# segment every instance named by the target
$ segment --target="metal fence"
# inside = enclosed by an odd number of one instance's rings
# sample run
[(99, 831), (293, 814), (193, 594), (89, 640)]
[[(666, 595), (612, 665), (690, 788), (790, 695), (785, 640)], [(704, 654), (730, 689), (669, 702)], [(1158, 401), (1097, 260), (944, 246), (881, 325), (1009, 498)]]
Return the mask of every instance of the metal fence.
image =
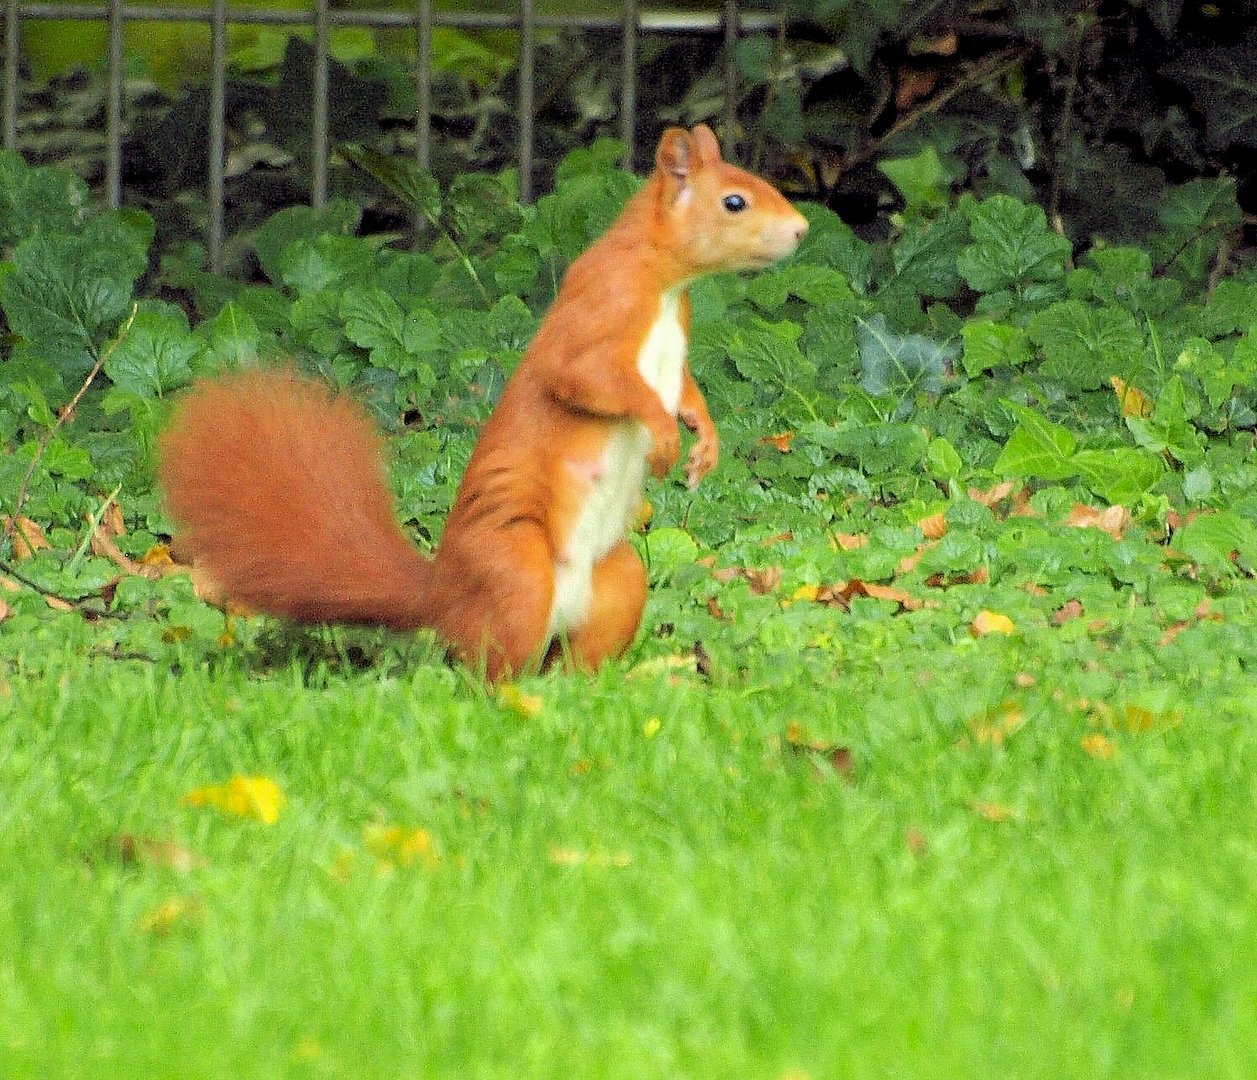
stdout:
[(140, 6), (120, 2), (60, 4), (3, 0), (4, 42), (3, 102), (0, 112), (4, 148), (17, 147), (21, 27), (24, 20), (81, 20), (107, 23), (108, 35), (105, 159), (105, 198), (111, 207), (121, 200), (123, 121), (123, 31), (128, 22), (208, 23), (210, 35), (209, 149), (207, 167), (208, 226), (206, 239), (212, 268), (221, 268), (224, 236), (225, 101), (228, 26), (288, 25), (309, 27), (313, 33), (314, 71), (312, 95), (311, 204), (321, 206), (328, 194), (330, 34), (333, 28), (354, 27), (412, 30), (416, 36), (416, 162), (425, 169), (429, 166), (431, 141), (432, 37), (433, 28), (518, 30), (518, 159), (521, 199), (531, 199), (534, 140), (535, 42), (537, 29), (571, 29), (619, 32), (622, 42), (620, 136), (627, 145), (626, 164), (632, 161), (637, 105), (637, 49), (643, 33), (720, 34), (724, 43), (725, 104), (724, 131), (733, 132), (737, 85), (735, 46), (741, 33), (777, 28), (775, 15), (741, 11), (738, 0), (727, 0), (709, 12), (642, 11), (636, 0), (625, 0), (618, 15), (549, 15), (536, 12), (534, 0), (520, 0), (516, 14), (433, 10), (432, 0), (418, 0), (406, 11), (332, 9), (329, 0), (314, 0), (310, 11), (260, 8), (228, 8), (225, 0), (211, 0), (210, 7)]

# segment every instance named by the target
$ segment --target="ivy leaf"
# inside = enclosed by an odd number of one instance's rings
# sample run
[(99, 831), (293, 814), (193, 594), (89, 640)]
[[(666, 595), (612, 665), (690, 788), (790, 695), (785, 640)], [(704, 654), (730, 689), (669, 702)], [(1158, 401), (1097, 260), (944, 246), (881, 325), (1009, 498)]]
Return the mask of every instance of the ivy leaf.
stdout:
[(1129, 505), (1137, 501), (1158, 482), (1164, 473), (1164, 466), (1159, 456), (1129, 448), (1114, 448), (1099, 450), (1081, 450), (1072, 457), (1071, 465), (1084, 484), (1094, 493), (1114, 505)]
[(1257, 525), (1234, 511), (1227, 511), (1200, 515), (1174, 533), (1172, 546), (1193, 561), (1213, 570), (1233, 571), (1232, 553), (1236, 554), (1243, 564), (1250, 568), (1257, 564)]
[(105, 362), (104, 371), (117, 388), (146, 399), (157, 399), (187, 384), (206, 351), (203, 343), (190, 334), (186, 317), (180, 309), (172, 305), (150, 303), (139, 310), (128, 332)]
[(906, 402), (918, 393), (937, 394), (941, 389), (948, 364), (955, 359), (957, 349), (952, 345), (939, 344), (921, 335), (912, 334), (900, 335), (889, 330), (884, 317), (880, 314), (867, 319), (856, 319), (856, 335), (859, 346), (863, 374), (861, 386), (874, 395), (890, 394)]
[(1065, 264), (1073, 251), (1069, 240), (1048, 229), (1045, 212), (1038, 206), (1024, 204), (1008, 195), (996, 195), (981, 202), (967, 199), (961, 201), (968, 214), (973, 240), (958, 256), (957, 269), (972, 289), (987, 293), (1005, 289), (1015, 290), (1030, 283), (1055, 282), (1063, 276)]
[(1018, 424), (993, 466), (994, 473), (1005, 476), (1059, 480), (1075, 476), (1077, 471), (1072, 460), (1077, 447), (1076, 439), (1066, 428), (1052, 423), (1033, 409), (1005, 400), (1004, 404), (1018, 420)]

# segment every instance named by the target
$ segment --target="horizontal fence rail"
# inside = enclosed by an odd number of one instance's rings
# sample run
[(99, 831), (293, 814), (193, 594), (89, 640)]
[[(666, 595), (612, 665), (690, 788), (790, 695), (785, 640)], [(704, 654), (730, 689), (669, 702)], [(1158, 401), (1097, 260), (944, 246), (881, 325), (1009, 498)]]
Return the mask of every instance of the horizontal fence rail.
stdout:
[(314, 66), (312, 95), (311, 204), (318, 207), (327, 201), (330, 154), (329, 121), (330, 31), (342, 27), (412, 30), (416, 35), (416, 161), (424, 170), (430, 166), (432, 105), (432, 33), (435, 28), (517, 31), (519, 195), (524, 202), (532, 199), (535, 91), (535, 31), (565, 29), (619, 33), (623, 52), (620, 104), (620, 137), (626, 145), (625, 165), (632, 164), (636, 118), (639, 38), (644, 34), (718, 34), (723, 37), (725, 85), (724, 135), (733, 138), (737, 89), (736, 44), (742, 33), (777, 31), (780, 17), (762, 12), (743, 13), (737, 0), (726, 0), (718, 11), (692, 12), (642, 11), (636, 0), (625, 0), (619, 14), (538, 14), (533, 0), (520, 0), (517, 13), (434, 11), (431, 0), (419, 0), (407, 11), (332, 9), (328, 0), (313, 0), (312, 9), (228, 8), (225, 0), (213, 0), (209, 7), (141, 6), (121, 2), (57, 4), (3, 0), (3, 103), (0, 107), (0, 125), (6, 150), (17, 147), (21, 26), (24, 20), (103, 22), (108, 28), (105, 165), (105, 196), (111, 208), (120, 204), (122, 191), (123, 89), (123, 35), (127, 22), (205, 23), (210, 29), (210, 73), (207, 246), (212, 270), (221, 270), (225, 232), (226, 88), (227, 31), (229, 26), (288, 26), (309, 28), (313, 34)]

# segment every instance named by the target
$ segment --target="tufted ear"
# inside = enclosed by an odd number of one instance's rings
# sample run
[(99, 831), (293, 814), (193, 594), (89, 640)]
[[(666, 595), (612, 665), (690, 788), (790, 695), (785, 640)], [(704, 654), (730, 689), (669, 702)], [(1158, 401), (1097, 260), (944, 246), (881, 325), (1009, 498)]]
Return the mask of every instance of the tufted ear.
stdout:
[(698, 124), (691, 131), (691, 141), (698, 158), (705, 165), (715, 164), (722, 160), (720, 146), (711, 128), (704, 124)]
[(683, 183), (687, 179), (694, 164), (695, 153), (690, 132), (681, 127), (672, 127), (665, 130), (661, 138), (656, 155), (656, 163), (659, 170), (665, 174)]

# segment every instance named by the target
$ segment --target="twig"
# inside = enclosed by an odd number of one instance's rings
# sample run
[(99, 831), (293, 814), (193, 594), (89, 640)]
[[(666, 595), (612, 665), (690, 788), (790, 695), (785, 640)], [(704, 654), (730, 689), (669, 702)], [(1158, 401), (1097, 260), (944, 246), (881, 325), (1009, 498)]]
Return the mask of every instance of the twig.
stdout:
[(125, 613), (113, 612), (105, 608), (87, 605), (84, 601), (93, 594), (86, 594), (81, 597), (68, 597), (46, 587), (15, 568), (9, 561), (0, 559), (0, 570), (14, 580), (49, 600), (55, 601), (66, 608), (94, 618), (112, 618), (122, 620), (129, 616)]
[(78, 404), (109, 358), (129, 332), (138, 310), (138, 304), (133, 303), (130, 314), (116, 335), (99, 354), (83, 383), (68, 403), (59, 411), (53, 424), (44, 433), (34, 456), (20, 484), (12, 513), (0, 536), (0, 540), (8, 540), (17, 526), (20, 513), (28, 497), (30, 481), (54, 435), (73, 414)]

